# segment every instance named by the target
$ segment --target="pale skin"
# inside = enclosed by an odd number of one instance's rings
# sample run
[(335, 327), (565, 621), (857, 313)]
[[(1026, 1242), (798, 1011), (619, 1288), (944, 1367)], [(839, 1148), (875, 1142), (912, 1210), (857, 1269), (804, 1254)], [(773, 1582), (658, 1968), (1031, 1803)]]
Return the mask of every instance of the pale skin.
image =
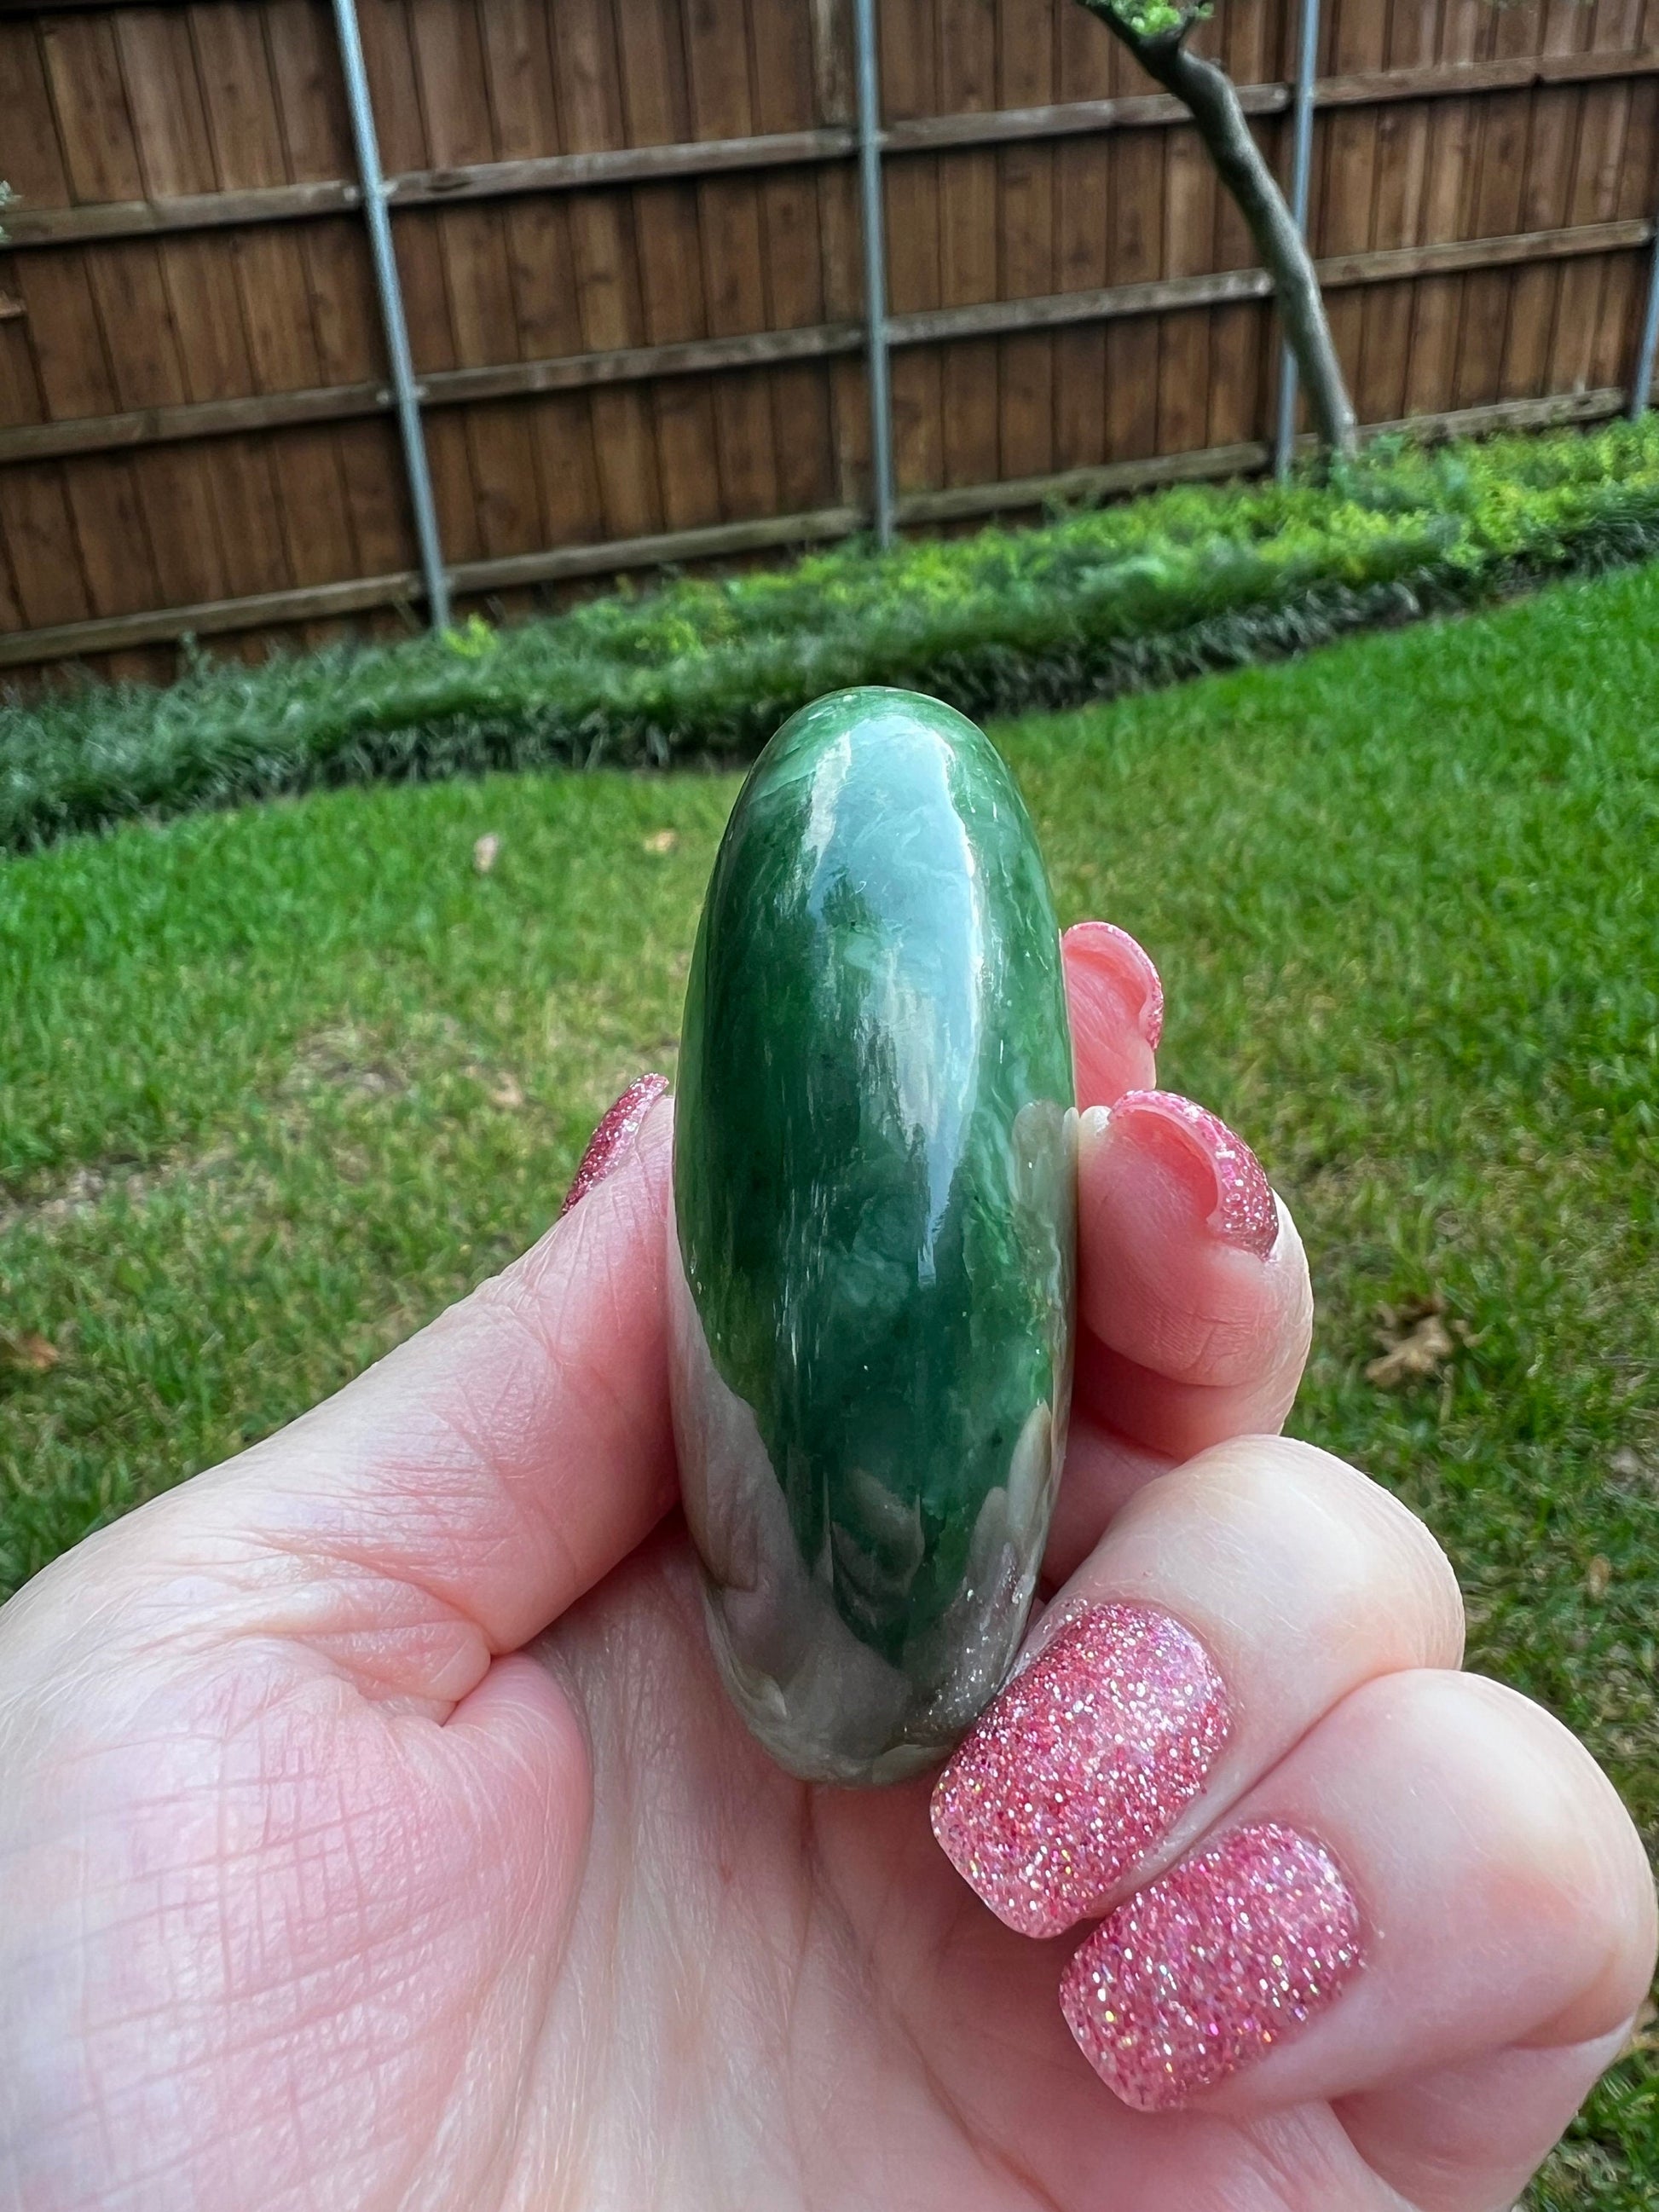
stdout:
[[(809, 1789), (770, 1765), (728, 1708), (711, 1672), (676, 1494), (661, 1310), (672, 1108), (662, 1103), (598, 1188), (514, 1267), (290, 1429), (88, 1540), (0, 1611), (0, 2198), (31, 2212), (549, 2212), (555, 2207), (881, 2208), (883, 2212), (1493, 2212), (1508, 2206), (1626, 2034), (1654, 1965), (1653, 1887), (1633, 1827), (1584, 1749), (1536, 1706), (1459, 1668), (1462, 1618), (1454, 1576), (1426, 1530), (1359, 1473), (1280, 1436), (1309, 1342), (1307, 1268), (1288, 1216), (1266, 1261), (1218, 1241), (1176, 1165), (1089, 1121), (1082, 1139), (1080, 1404), (1048, 1563), (1056, 1593), (1164, 1606), (1202, 1635), (1234, 1700), (1235, 1730), (1199, 1799), (1102, 1910), (1241, 1818), (1291, 1821), (1337, 1853), (1365, 1921), (1366, 1963), (1328, 2013), (1187, 2109), (1151, 2117), (1118, 2105), (1072, 2043), (1054, 2002), (1060, 1972), (1084, 1932), (1037, 1943), (1002, 1927), (961, 1881), (929, 1834), (927, 1781), (882, 1793)], [(1133, 961), (1087, 928), (1067, 945), (1083, 1104), (1156, 1081)]]

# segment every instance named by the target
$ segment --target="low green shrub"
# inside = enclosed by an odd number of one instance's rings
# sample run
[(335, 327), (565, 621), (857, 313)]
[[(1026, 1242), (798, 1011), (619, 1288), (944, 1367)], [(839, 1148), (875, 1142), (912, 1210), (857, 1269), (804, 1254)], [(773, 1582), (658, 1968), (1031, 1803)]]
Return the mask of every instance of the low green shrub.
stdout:
[(678, 580), (645, 592), (621, 589), (563, 614), (496, 631), (477, 618), (443, 636), (276, 658), (257, 669), (199, 658), (173, 687), (88, 684), (0, 706), (0, 849), (24, 848), (139, 812), (172, 812), (328, 783), (442, 775), (552, 762), (646, 763), (750, 750), (800, 702), (842, 684), (884, 682), (933, 692), (978, 716), (1079, 702), (1293, 651), (1357, 628), (1473, 605), (1553, 574), (1604, 567), (1659, 554), (1659, 414), (1635, 424), (1431, 449), (1394, 440), (1335, 468), (1328, 479), (1174, 488), (1119, 507), (1057, 514), (1041, 526), (904, 544), (880, 554), (861, 542), (811, 555), (778, 572)]

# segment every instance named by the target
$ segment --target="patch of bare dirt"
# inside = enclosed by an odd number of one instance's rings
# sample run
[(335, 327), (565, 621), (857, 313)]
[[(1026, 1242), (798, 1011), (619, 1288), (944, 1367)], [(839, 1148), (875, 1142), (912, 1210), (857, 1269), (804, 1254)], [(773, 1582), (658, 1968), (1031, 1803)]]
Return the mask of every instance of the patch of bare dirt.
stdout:
[(75, 1170), (62, 1183), (39, 1194), (0, 1200), (0, 1236), (20, 1225), (49, 1226), (82, 1216), (112, 1195), (120, 1195), (134, 1205), (181, 1181), (224, 1172), (235, 1157), (229, 1146), (220, 1146), (204, 1153), (177, 1158), (139, 1167), (117, 1163), (87, 1164)]

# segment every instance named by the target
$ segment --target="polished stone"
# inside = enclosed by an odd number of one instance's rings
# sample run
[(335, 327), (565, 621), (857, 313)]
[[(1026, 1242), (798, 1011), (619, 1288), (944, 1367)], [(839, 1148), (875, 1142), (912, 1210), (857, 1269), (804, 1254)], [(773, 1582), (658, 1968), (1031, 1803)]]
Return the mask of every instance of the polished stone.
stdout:
[(728, 1685), (757, 1735), (795, 1773), (842, 1781), (896, 1779), (941, 1758), (1005, 1677), (1035, 1589), (1064, 1441), (1070, 1382), (1074, 1273), (1073, 1073), (1056, 915), (1031, 824), (1006, 765), (975, 726), (938, 702), (895, 690), (859, 690), (822, 699), (786, 723), (757, 763), (732, 814), (708, 888), (689, 985), (679, 1070), (671, 1260), (674, 1402), (688, 1517), (706, 1566), (711, 1638)]

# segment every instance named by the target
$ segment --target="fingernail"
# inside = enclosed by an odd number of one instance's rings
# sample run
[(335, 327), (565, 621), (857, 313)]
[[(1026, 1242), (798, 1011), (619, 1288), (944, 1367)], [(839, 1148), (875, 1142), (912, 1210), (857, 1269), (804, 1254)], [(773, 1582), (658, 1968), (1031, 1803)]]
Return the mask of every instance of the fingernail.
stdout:
[(936, 1838), (965, 1881), (1006, 1924), (1033, 1937), (1058, 1934), (1086, 1915), (1164, 1835), (1200, 1790), (1231, 1729), (1226, 1691), (1198, 1638), (1171, 1616), (1146, 1606), (1112, 1604), (1091, 1607), (1066, 1622), (1013, 1678), (952, 1756), (933, 1791), (931, 1816)]
[(1159, 975), (1149, 954), (1131, 934), (1110, 922), (1090, 920), (1074, 925), (1062, 934), (1067, 957), (1083, 960), (1121, 999), (1147, 1045), (1155, 1049), (1161, 1040), (1165, 997)]
[(561, 1219), (617, 1166), (651, 1108), (669, 1087), (666, 1077), (651, 1072), (638, 1078), (618, 1097), (599, 1121), (583, 1155), (559, 1212)]
[(1278, 1213), (1271, 1186), (1255, 1153), (1217, 1117), (1183, 1096), (1163, 1091), (1137, 1091), (1125, 1094), (1111, 1109), (1111, 1127), (1115, 1133), (1140, 1147), (1179, 1177), (1191, 1193), (1212, 1232), (1224, 1241), (1265, 1260), (1271, 1254), (1278, 1237)]
[(1353, 1898), (1328, 1850), (1310, 1838), (1281, 1825), (1264, 1824), (1236, 1830), (1218, 1845), (1150, 1885), (1113, 1912), (1079, 1948), (1061, 1980), (1060, 2007), (1074, 2037), (1095, 2070), (1123, 2102), (1139, 2112), (1156, 2112), (1182, 2103), (1267, 2054), (1331, 2005), (1361, 1963), (1359, 1920)]

